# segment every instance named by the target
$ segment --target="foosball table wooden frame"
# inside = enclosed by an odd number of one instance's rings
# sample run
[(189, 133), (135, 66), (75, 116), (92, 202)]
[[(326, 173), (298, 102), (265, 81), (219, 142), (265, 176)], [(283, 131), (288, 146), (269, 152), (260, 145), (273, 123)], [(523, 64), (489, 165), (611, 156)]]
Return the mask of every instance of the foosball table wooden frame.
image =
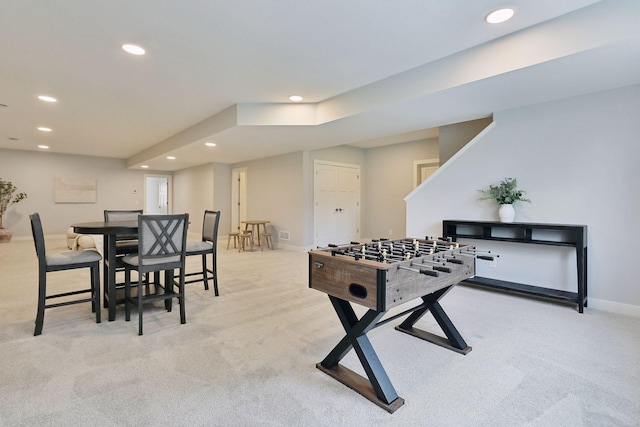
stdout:
[[(309, 251), (309, 287), (327, 293), (346, 334), (324, 359), (316, 367), (389, 412), (393, 413), (404, 404), (404, 399), (399, 397), (366, 334), (373, 329), (403, 316), (410, 315), (394, 329), (462, 354), (472, 351), (438, 302), (457, 284), (475, 274), (475, 260), (478, 256), (474, 246), (429, 239), (418, 239), (408, 238), (394, 241), (384, 239), (366, 244), (354, 243)], [(444, 337), (419, 329), (414, 326), (427, 312), (431, 313), (444, 333)], [(368, 378), (362, 376), (339, 363), (353, 348)], [(418, 298), (422, 301), (416, 306), (387, 318), (382, 319), (390, 309)], [(351, 303), (364, 306), (370, 309), (358, 319)]]

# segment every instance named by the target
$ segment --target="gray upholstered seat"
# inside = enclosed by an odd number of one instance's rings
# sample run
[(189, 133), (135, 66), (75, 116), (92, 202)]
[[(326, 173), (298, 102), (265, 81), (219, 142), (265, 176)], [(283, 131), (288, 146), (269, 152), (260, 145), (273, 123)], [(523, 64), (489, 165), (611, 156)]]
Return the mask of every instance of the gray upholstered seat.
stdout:
[[(87, 302), (91, 302), (93, 313), (95, 311), (96, 323), (101, 323), (100, 308), (100, 281), (99, 276), (101, 255), (97, 252), (92, 250), (80, 251), (71, 251), (52, 254), (46, 254), (43, 230), (39, 214), (34, 212), (30, 217), (32, 231), (38, 263), (39, 283), (38, 305), (36, 318), (34, 336), (42, 333), (45, 309)], [(51, 272), (75, 269), (89, 268), (91, 273), (91, 288), (52, 294), (47, 295), (47, 273)], [(68, 298), (77, 295), (90, 293), (89, 298), (75, 299)], [(55, 300), (59, 302), (47, 304), (47, 300)]]
[[(185, 282), (186, 283), (204, 282), (205, 291), (209, 289), (208, 280), (213, 279), (215, 297), (219, 295), (218, 289), (217, 272), (217, 239), (220, 216), (220, 211), (212, 211), (206, 210), (204, 214), (202, 230), (202, 240), (198, 242), (191, 242), (187, 243), (186, 256), (200, 255), (202, 258), (202, 270), (195, 272), (187, 273), (186, 277), (195, 276), (199, 276), (198, 278), (192, 279)], [(207, 255), (211, 253), (212, 261), (211, 269), (207, 269)], [(212, 274), (209, 279), (207, 273)]]
[[(138, 215), (138, 250), (137, 254), (126, 255), (122, 260), (125, 270), (125, 320), (130, 321), (130, 306), (133, 301), (138, 303), (139, 335), (143, 335), (143, 307), (145, 302), (156, 300), (164, 300), (166, 309), (171, 312), (171, 299), (177, 298), (180, 305), (180, 318), (181, 324), (186, 323), (186, 316), (184, 294), (185, 276), (184, 272), (186, 241), (188, 222), (188, 214), (180, 214), (176, 215)], [(133, 299), (131, 292), (131, 270), (137, 270), (141, 277), (149, 277), (147, 273), (165, 271), (164, 287), (160, 285), (157, 274), (153, 294), (150, 286), (138, 286), (138, 295)], [(174, 272), (177, 268), (179, 272), (179, 278), (177, 283), (178, 293), (175, 292), (174, 281)]]

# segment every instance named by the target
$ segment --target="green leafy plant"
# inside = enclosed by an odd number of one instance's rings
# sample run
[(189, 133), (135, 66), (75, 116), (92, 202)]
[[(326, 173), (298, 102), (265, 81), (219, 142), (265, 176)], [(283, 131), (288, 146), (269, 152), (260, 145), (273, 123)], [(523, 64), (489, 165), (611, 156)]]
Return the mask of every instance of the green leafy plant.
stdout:
[(517, 178), (506, 178), (501, 181), (499, 185), (490, 185), (488, 189), (478, 190), (484, 195), (478, 200), (485, 200), (490, 199), (495, 200), (499, 205), (507, 204), (511, 204), (517, 201), (527, 202), (531, 202), (530, 200), (524, 197), (525, 191), (517, 189)]
[(0, 178), (0, 228), (2, 228), (2, 218), (8, 207), (12, 205), (20, 202), (27, 198), (27, 194), (23, 192), (17, 193), (17, 187), (14, 186), (12, 182), (3, 180), (4, 179)]

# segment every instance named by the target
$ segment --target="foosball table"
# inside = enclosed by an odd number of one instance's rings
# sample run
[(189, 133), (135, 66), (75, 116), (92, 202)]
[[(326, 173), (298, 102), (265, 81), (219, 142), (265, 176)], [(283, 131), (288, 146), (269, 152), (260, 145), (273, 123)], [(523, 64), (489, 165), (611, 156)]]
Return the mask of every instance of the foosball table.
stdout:
[[(327, 294), (347, 334), (316, 367), (391, 413), (404, 404), (404, 399), (398, 396), (367, 336), (370, 330), (403, 316), (411, 314), (395, 329), (465, 355), (471, 350), (440, 305), (438, 301), (458, 283), (474, 275), (476, 258), (493, 259), (490, 255), (477, 253), (475, 246), (434, 239), (405, 238), (398, 240), (379, 239), (365, 244), (354, 242), (347, 245), (334, 245), (309, 251), (309, 287)], [(447, 338), (414, 327), (415, 323), (427, 313), (431, 312)], [(339, 363), (351, 349), (355, 350), (367, 376), (368, 380)], [(418, 298), (422, 300), (418, 305), (387, 318), (382, 319), (390, 309)], [(359, 319), (351, 303), (364, 306), (370, 309)]]

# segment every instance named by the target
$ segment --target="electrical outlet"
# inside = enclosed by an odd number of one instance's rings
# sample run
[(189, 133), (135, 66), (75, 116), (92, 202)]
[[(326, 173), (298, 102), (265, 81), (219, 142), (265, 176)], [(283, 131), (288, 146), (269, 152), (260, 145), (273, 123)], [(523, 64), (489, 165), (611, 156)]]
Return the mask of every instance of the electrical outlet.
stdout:
[(389, 235), (393, 235), (393, 232), (390, 228), (389, 231)]

